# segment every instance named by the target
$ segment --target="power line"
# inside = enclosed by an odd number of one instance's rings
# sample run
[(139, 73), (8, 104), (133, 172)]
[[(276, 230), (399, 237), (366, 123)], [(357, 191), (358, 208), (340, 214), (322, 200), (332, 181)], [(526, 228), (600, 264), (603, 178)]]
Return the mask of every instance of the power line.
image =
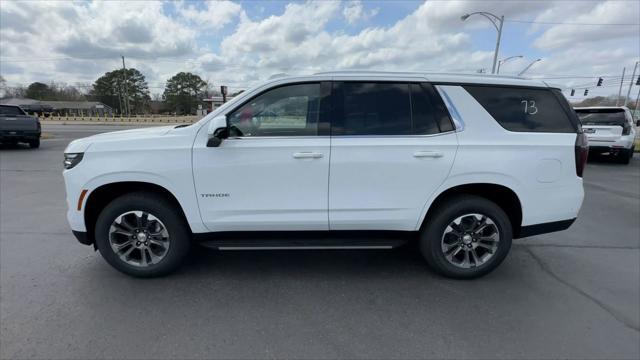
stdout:
[(506, 22), (526, 23), (537, 24), (560, 25), (565, 25), (588, 26), (640, 26), (640, 23), (578, 23), (556, 22), (552, 22), (538, 21), (530, 20), (508, 19), (503, 20)]

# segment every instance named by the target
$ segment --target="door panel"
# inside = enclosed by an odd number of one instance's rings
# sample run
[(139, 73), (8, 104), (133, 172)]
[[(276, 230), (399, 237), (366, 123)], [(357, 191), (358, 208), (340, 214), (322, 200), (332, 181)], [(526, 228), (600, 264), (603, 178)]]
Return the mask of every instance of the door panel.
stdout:
[(195, 187), (204, 224), (212, 231), (247, 231), (328, 230), (328, 180), (330, 145), (325, 111), (332, 84), (325, 82), (288, 84), (269, 89), (255, 96), (227, 114), (227, 120), (232, 137), (223, 141), (219, 147), (209, 148), (202, 145), (194, 145), (193, 160)]
[(447, 177), (452, 166), (457, 148), (457, 137), (450, 118), (443, 103), (430, 84), (391, 82), (345, 82), (334, 83), (329, 193), (329, 226), (333, 230), (415, 230), (424, 204)]
[[(327, 208), (329, 157), (329, 137), (256, 138), (228, 139), (223, 141), (220, 147), (194, 149), (194, 179), (204, 225), (212, 231), (293, 230), (328, 230)], [(314, 154), (308, 157), (300, 157), (296, 154)]]
[(446, 178), (452, 166), (457, 147), (456, 133), (450, 133), (432, 136), (370, 137), (333, 137), (330, 170), (329, 216), (331, 230), (415, 230), (422, 208), (427, 200)]

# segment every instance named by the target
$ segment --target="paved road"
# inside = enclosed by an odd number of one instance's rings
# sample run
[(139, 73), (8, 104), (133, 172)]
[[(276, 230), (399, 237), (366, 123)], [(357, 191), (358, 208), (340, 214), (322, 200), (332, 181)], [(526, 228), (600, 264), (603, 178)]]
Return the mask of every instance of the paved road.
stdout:
[(70, 139), (116, 128), (112, 127), (53, 126), (44, 129), (57, 137), (43, 142), (40, 149), (0, 149), (0, 357), (6, 358), (461, 358), (640, 358), (640, 156), (629, 166), (599, 162), (590, 162), (585, 175), (586, 200), (577, 223), (568, 231), (517, 241), (510, 256), (496, 272), (476, 281), (452, 281), (433, 275), (410, 247), (389, 251), (303, 251), (221, 252), (201, 248), (180, 272), (164, 279), (136, 280), (114, 271), (90, 248), (76, 243), (66, 223), (63, 181), (61, 174), (62, 151)]

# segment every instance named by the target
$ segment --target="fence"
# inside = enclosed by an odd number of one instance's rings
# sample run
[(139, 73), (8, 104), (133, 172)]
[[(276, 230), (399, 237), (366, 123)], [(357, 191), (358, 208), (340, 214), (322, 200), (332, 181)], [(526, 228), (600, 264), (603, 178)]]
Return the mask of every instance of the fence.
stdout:
[(120, 116), (116, 115), (112, 116), (105, 116), (73, 115), (59, 116), (51, 115), (47, 117), (40, 116), (40, 120), (46, 123), (47, 121), (51, 121), (74, 122), (72, 121), (104, 123), (105, 122), (112, 122), (116, 123), (120, 122), (137, 123), (135, 122), (146, 123), (192, 123), (200, 120), (203, 116), (193, 115), (142, 115)]

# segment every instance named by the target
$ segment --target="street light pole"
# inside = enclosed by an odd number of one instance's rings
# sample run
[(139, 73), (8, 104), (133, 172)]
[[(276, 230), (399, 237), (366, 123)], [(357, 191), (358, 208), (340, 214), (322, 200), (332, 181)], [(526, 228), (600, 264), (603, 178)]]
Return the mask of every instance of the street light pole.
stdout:
[(502, 29), (503, 28), (504, 16), (501, 16), (500, 19), (498, 32), (496, 46), (495, 48), (493, 61), (492, 74), (495, 73), (496, 67), (497, 58), (498, 56), (501, 39)]
[(494, 53), (492, 69), (492, 74), (496, 74), (497, 57), (498, 59), (499, 50), (504, 19), (504, 16), (498, 16), (494, 14), (487, 12), (474, 12), (461, 16), (461, 20), (464, 21), (473, 15), (479, 15), (483, 16), (489, 20), (494, 26), (497, 32), (497, 38), (496, 45)]
[(516, 55), (518, 56), (514, 56), (508, 57), (504, 59), (498, 61), (498, 64), (496, 74), (499, 74), (500, 72), (501, 63), (502, 64), (503, 64), (512, 59), (518, 58), (522, 58), (524, 56), (520, 55)]
[(518, 74), (517, 76), (521, 76), (522, 75), (530, 68), (536, 63), (542, 60), (540, 57), (539, 59), (537, 59), (532, 62), (519, 73)]

